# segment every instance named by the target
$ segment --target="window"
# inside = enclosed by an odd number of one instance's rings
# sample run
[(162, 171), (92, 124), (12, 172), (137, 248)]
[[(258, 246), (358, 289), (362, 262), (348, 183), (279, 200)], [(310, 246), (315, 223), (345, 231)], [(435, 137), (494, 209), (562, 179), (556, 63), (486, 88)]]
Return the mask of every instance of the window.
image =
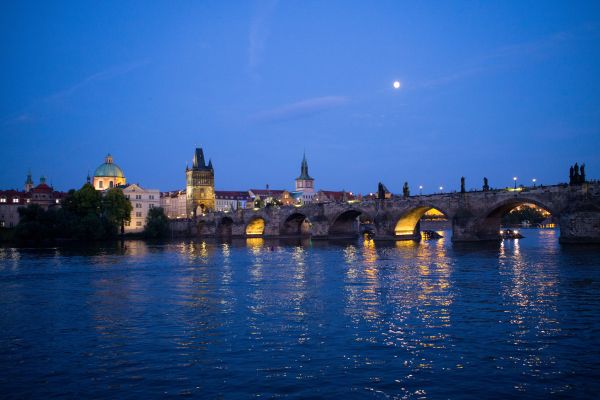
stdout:
[(142, 196), (138, 194), (138, 196), (137, 194), (135, 198), (138, 200), (142, 199)]
[(137, 227), (141, 227), (142, 226), (142, 222), (141, 221), (137, 221), (136, 224)]
[(155, 205), (152, 203), (150, 203), (149, 206), (150, 209), (154, 208)]
[(140, 203), (136, 203), (135, 208), (142, 208), (142, 204)]
[(125, 226), (130, 226), (130, 222), (128, 221), (126, 221), (125, 224)]
[(15, 197), (14, 199), (13, 197), (13, 203), (18, 203), (19, 202), (19, 198)]
[(30, 203), (31, 201), (31, 199), (27, 199), (27, 201), (25, 202)]
[(0, 203), (6, 203), (6, 200), (8, 199), (4, 198), (0, 198)]
[(112, 188), (113, 188), (113, 181), (110, 181), (109, 183), (109, 187)]
[(0, 227), (5, 227), (5, 221), (0, 221)]
[(154, 195), (149, 195), (149, 199), (152, 200), (154, 200)]
[(124, 196), (128, 199), (130, 199), (130, 195), (128, 194)]
[(56, 204), (59, 204), (61, 202), (59, 201), (61, 200), (57, 199), (55, 200)]
[(142, 212), (136, 212), (136, 217), (142, 217)]
[(98, 184), (98, 186), (101, 190), (103, 187), (103, 181), (99, 181)]

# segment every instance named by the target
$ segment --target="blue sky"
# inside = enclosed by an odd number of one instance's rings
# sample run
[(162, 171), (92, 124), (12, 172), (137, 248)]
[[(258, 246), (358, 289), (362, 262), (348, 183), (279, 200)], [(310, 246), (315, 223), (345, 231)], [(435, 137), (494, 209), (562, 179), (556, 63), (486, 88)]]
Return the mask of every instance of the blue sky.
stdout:
[[(428, 193), (441, 186), (457, 190), (464, 174), (468, 188), (480, 187), (485, 175), (493, 187), (511, 186), (513, 175), (525, 184), (534, 177), (546, 184), (566, 181), (570, 163), (585, 161), (591, 178), (600, 176), (600, 2), (385, 2), (320, 1), (200, 2), (22, 2), (3, 2), (0, 6), (0, 138), (0, 189), (21, 187), (30, 168), (36, 180), (44, 173), (58, 190), (79, 187), (109, 151), (131, 182), (166, 191), (184, 187), (185, 162), (191, 162), (195, 145), (202, 146), (215, 165), (217, 189), (292, 188), (305, 149), (316, 188), (371, 192), (380, 180), (396, 193), (407, 180), (415, 193), (420, 183)], [(394, 79), (403, 82), (400, 91), (392, 88)]]

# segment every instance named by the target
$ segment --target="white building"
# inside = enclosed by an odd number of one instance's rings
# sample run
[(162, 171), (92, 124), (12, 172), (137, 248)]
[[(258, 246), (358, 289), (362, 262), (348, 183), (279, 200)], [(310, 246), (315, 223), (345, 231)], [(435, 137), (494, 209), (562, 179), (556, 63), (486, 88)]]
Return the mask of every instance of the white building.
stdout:
[(145, 228), (146, 220), (149, 210), (156, 207), (160, 207), (160, 193), (158, 189), (145, 189), (137, 184), (127, 184), (119, 187), (123, 190), (124, 195), (128, 198), (132, 206), (131, 219), (130, 223), (125, 223), (125, 232), (140, 232)]
[(238, 209), (242, 209), (246, 207), (247, 202), (250, 201), (250, 196), (248, 191), (215, 191), (215, 211), (234, 211)]
[(160, 205), (163, 209), (166, 216), (171, 219), (186, 218), (186, 190), (175, 190), (177, 191), (163, 192), (160, 195)]

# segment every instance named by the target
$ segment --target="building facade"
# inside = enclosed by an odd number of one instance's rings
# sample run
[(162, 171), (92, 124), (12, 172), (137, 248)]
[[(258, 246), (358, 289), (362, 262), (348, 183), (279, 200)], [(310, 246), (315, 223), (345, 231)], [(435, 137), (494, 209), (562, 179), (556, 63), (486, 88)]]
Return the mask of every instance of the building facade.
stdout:
[(95, 189), (100, 191), (126, 184), (126, 179), (122, 169), (113, 162), (113, 157), (109, 153), (105, 158), (105, 162), (96, 168), (93, 179), (93, 185)]
[(45, 177), (40, 177), (40, 183), (34, 187), (30, 172), (24, 186), (24, 191), (12, 190), (8, 190), (0, 191), (0, 228), (14, 228), (19, 222), (19, 215), (18, 211), (19, 207), (25, 207), (31, 204), (35, 204), (39, 205), (46, 210), (55, 207), (60, 207), (63, 199), (66, 194), (62, 192), (55, 191), (51, 186), (47, 185)]
[(130, 202), (132, 206), (131, 217), (131, 221), (125, 224), (125, 231), (126, 233), (142, 231), (145, 227), (149, 210), (160, 207), (160, 193), (158, 189), (146, 189), (137, 184), (126, 185), (120, 186), (125, 196)]
[(186, 218), (187, 216), (187, 211), (186, 190), (174, 190), (176, 191), (164, 192), (160, 192), (160, 207), (163, 208), (164, 212), (167, 217), (171, 219)]
[(215, 211), (234, 211), (240, 209), (246, 208), (248, 203), (251, 199), (248, 191), (215, 191)]
[(186, 168), (186, 211), (188, 216), (193, 216), (207, 212), (215, 209), (214, 171), (211, 159), (206, 165), (202, 148), (196, 148), (193, 159), (192, 168)]
[(263, 206), (270, 204), (275, 203), (283, 205), (290, 205), (294, 204), (294, 200), (290, 192), (286, 190), (282, 190), (272, 189), (266, 188), (268, 189), (250, 189), (248, 193), (251, 200), (248, 204), (252, 207), (258, 206), (259, 204)]
[(312, 203), (314, 199), (316, 194), (314, 188), (314, 179), (309, 175), (308, 170), (308, 164), (304, 153), (303, 159), (301, 163), (301, 172), (299, 177), (295, 181), (296, 185), (295, 190), (295, 198), (298, 199), (301, 204), (305, 204)]

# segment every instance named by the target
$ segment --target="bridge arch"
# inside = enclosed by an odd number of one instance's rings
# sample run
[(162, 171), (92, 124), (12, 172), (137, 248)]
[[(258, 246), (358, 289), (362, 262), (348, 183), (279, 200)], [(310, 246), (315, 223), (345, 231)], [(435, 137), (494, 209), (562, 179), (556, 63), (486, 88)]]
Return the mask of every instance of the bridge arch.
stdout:
[(265, 231), (266, 222), (265, 219), (259, 216), (254, 216), (247, 223), (245, 228), (245, 232), (246, 236), (250, 236), (254, 237), (259, 236), (263, 236)]
[(512, 210), (520, 206), (527, 205), (534, 205), (550, 213), (553, 217), (558, 219), (560, 215), (559, 211), (555, 209), (551, 206), (534, 198), (519, 196), (518, 197), (506, 199), (493, 204), (489, 207), (488, 207), (480, 218), (476, 230), (479, 237), (485, 239), (499, 239), (499, 232), (502, 226), (502, 218)]
[(397, 238), (420, 239), (420, 221), (423, 216), (430, 211), (434, 210), (445, 216), (446, 219), (451, 219), (448, 213), (438, 207), (428, 204), (420, 204), (401, 214), (396, 219), (393, 228), (393, 236)]
[[(333, 237), (354, 237), (358, 236), (360, 224), (359, 219), (361, 215), (365, 216), (366, 215), (363, 211), (355, 209), (349, 209), (339, 213), (334, 217), (331, 220), (328, 230), (328, 236)], [(367, 216), (372, 221), (374, 220)]]
[(311, 223), (306, 215), (300, 212), (293, 212), (286, 217), (280, 228), (280, 235), (289, 236), (307, 236), (311, 235)]

